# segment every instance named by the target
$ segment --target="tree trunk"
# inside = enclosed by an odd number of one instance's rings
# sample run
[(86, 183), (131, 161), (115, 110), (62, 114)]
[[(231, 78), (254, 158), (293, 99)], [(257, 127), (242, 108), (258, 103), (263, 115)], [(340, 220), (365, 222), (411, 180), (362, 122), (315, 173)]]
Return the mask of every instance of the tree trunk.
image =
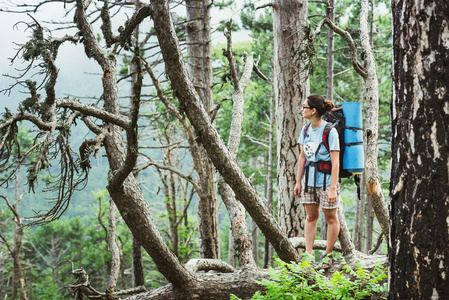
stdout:
[(145, 278), (143, 266), (142, 248), (140, 243), (133, 235), (132, 240), (132, 253), (133, 253), (132, 257), (133, 261), (132, 260), (133, 274), (133, 287), (144, 286), (145, 282)]
[(306, 216), (304, 206), (297, 201), (293, 192), (296, 180), (297, 165), (299, 158), (299, 146), (297, 141), (302, 130), (303, 120), (301, 112), (302, 105), (309, 92), (308, 82), (302, 61), (298, 58), (303, 32), (302, 27), (307, 24), (307, 18), (308, 0), (274, 0), (272, 3), (273, 7), (274, 65), (274, 85), (276, 104), (278, 175), (278, 219), (282, 228), (286, 232), (288, 237), (303, 236)]
[[(133, 287), (144, 286), (145, 282), (143, 267), (143, 261), (141, 245), (137, 239), (132, 235), (132, 257)], [(132, 101), (134, 97), (134, 86), (138, 81), (138, 68), (135, 62), (132, 62), (131, 91), (130, 106), (132, 105)], [(133, 33), (135, 39), (139, 44), (139, 26), (136, 27)], [(135, 7), (136, 13), (140, 8), (140, 0), (135, 0)], [(138, 181), (138, 173), (134, 174), (136, 181)]]
[(228, 264), (235, 268), (236, 266), (235, 252), (234, 245), (234, 240), (232, 232), (232, 228), (229, 228), (228, 249)]
[(6, 288), (5, 275), (5, 271), (6, 273), (4, 266), (5, 265), (4, 260), (4, 251), (3, 253), (0, 249), (0, 291), (1, 295), (6, 295)]
[(327, 222), (325, 218), (325, 216), (322, 210), (320, 210), (320, 236), (321, 240), (327, 240), (327, 231), (328, 227)]
[[(174, 173), (169, 170), (164, 170), (160, 173), (162, 173), (164, 187), (165, 201), (166, 208), (168, 217), (169, 238), (172, 250), (176, 257), (179, 257), (178, 248), (179, 239), (178, 234), (178, 229), (177, 222), (178, 224), (177, 208), (177, 200), (176, 185)], [(174, 140), (174, 134), (173, 129), (167, 127), (164, 134), (164, 137), (168, 145), (167, 149), (163, 156), (164, 156), (164, 164), (174, 168), (175, 162), (175, 150), (173, 146)]]
[(449, 282), (449, 234), (448, 230), (449, 208), (449, 63), (447, 54), (449, 50), (449, 3), (443, 0), (415, 1), (402, 1), (392, 0), (393, 24), (393, 98), (391, 110), (392, 114), (392, 168), (390, 189), (391, 199), (391, 230), (389, 254), (390, 271), (389, 282), (389, 299), (447, 299)]
[[(359, 251), (362, 251), (363, 241), (364, 218), (364, 207), (365, 209), (363, 193), (359, 194), (358, 193), (355, 203), (355, 209), (354, 228), (353, 232), (354, 244), (355, 248)], [(360, 198), (359, 197), (360, 194)]]
[(21, 221), (19, 222), (16, 221), (15, 227), (14, 240), (13, 264), (13, 290), (12, 299), (16, 299), (19, 293), (18, 288), (21, 287), (20, 300), (24, 300), (28, 299), (28, 293), (24, 275), (20, 259), (20, 252), (22, 244), (23, 234), (23, 225)]
[[(327, 61), (326, 84), (326, 96), (329, 100), (333, 101), (333, 88), (334, 66), (334, 32), (329, 27), (328, 32), (327, 55)], [(326, 7), (327, 12), (325, 13), (331, 22), (334, 22), (335, 19), (334, 14), (335, 9), (334, 4), (334, 0), (329, 0)]]
[[(189, 75), (202, 101), (204, 108), (209, 115), (213, 107), (211, 52), (210, 11), (210, 0), (187, 0), (186, 3), (188, 23), (187, 28), (187, 49), (189, 68)], [(202, 190), (198, 202), (199, 226), (200, 257), (215, 259), (220, 257), (218, 226), (218, 218), (217, 195), (216, 172), (212, 162), (208, 159), (202, 159), (202, 166), (197, 166), (203, 170), (198, 172), (200, 184)], [(207, 157), (206, 151), (201, 147), (201, 157)]]
[[(238, 80), (236, 70), (235, 61), (232, 53), (231, 42), (231, 33), (230, 30), (227, 34), (228, 43), (227, 54), (234, 83), (234, 90), (232, 94), (232, 99), (233, 107), (231, 125), (227, 147), (233, 160), (237, 163), (237, 154), (239, 147), (243, 122), (244, 102), (244, 91), (249, 83), (254, 63), (252, 55), (247, 57), (242, 77)], [(256, 267), (256, 264), (251, 253), (251, 241), (248, 233), (246, 221), (246, 213), (243, 206), (236, 198), (234, 193), (227, 183), (220, 181), (219, 188), (220, 194), (229, 214), (231, 227), (232, 231), (234, 251), (238, 253), (239, 267)]]
[(151, 1), (151, 6), (155, 28), (164, 60), (167, 74), (169, 77), (176, 96), (195, 130), (198, 139), (206, 149), (209, 157), (219, 171), (221, 175), (233, 190), (236, 195), (237, 199), (241, 201), (245, 208), (256, 222), (263, 233), (270, 241), (275, 248), (280, 258), (286, 261), (299, 261), (299, 255), (289, 242), (285, 234), (278, 225), (276, 221), (265, 208), (265, 206), (255, 190), (231, 156), (225, 145), (200, 102), (200, 98), (196, 92), (192, 83), (188, 78), (187, 72), (179, 46), (179, 42), (175, 32), (168, 6), (168, 1), (164, 0)]
[(116, 238), (117, 234), (117, 220), (116, 216), (117, 208), (114, 202), (110, 201), (109, 216), (109, 226), (108, 243), (108, 247), (111, 253), (111, 268), (109, 274), (109, 278), (106, 290), (106, 299), (118, 299), (112, 294), (116, 291), (120, 268), (120, 253), (119, 248), (117, 244)]
[[(267, 208), (270, 214), (273, 214), (273, 182), (274, 148), (274, 143), (275, 135), (274, 137), (275, 115), (275, 105), (274, 90), (272, 86), (272, 93), (270, 101), (270, 113), (269, 118), (270, 122), (269, 137), (268, 167), (267, 176), (267, 189), (266, 194), (267, 204)], [(268, 268), (268, 266), (273, 266), (273, 248), (266, 237), (264, 240), (264, 268)]]
[(373, 228), (374, 222), (374, 212), (372, 206), (370, 196), (366, 197), (366, 219), (365, 240), (365, 251), (363, 252), (368, 253), (372, 248), (372, 242), (373, 234), (374, 226)]
[[(137, 124), (140, 96), (139, 87), (135, 85), (137, 92), (132, 102), (131, 115), (131, 120), (127, 129), (127, 151), (125, 152), (122, 136), (122, 129), (107, 122), (104, 127), (107, 133), (103, 142), (113, 176), (109, 181), (107, 188), (122, 217), (134, 236), (138, 240), (153, 259), (159, 271), (175, 286), (183, 286), (191, 284), (193, 280), (192, 274), (188, 273), (168, 247), (160, 234), (150, 213), (149, 207), (137, 182), (131, 173), (137, 160)], [(103, 90), (104, 108), (111, 114), (119, 115), (119, 101), (116, 74), (116, 65), (115, 56), (110, 55), (100, 47), (86, 16), (84, 1), (76, 0), (76, 14), (77, 25), (83, 36), (86, 54), (93, 57), (103, 69)], [(141, 86), (142, 74), (139, 70), (139, 81)]]
[(24, 225), (18, 211), (18, 203), (23, 199), (23, 193), (21, 196), (20, 193), (19, 178), (17, 175), (15, 182), (15, 199), (12, 205), (5, 196), (1, 195), (1, 197), (5, 200), (8, 207), (12, 212), (14, 216), (14, 244), (11, 246), (6, 240), (3, 235), (1, 236), (3, 241), (6, 245), (13, 259), (13, 265), (12, 288), (12, 299), (16, 299), (19, 294), (19, 286), (21, 290), (20, 295), (20, 299), (24, 300), (28, 299), (28, 294), (27, 287), (21, 263), (20, 254), (22, 246), (23, 234)]
[(257, 224), (251, 218), (251, 236), (252, 252), (252, 256), (254, 260), (256, 266), (260, 265), (259, 264), (259, 259), (258, 238), (259, 240), (258, 229)]
[(341, 204), (337, 210), (338, 216), (340, 223), (340, 231), (338, 237), (339, 240), (342, 248), (342, 253), (346, 260), (349, 265), (353, 265), (357, 259), (356, 255), (358, 255), (355, 248), (353, 243), (352, 240), (349, 229), (348, 229), (346, 220), (344, 216), (343, 205)]
[(388, 238), (389, 232), (389, 222), (387, 205), (383, 193), (378, 173), (378, 113), (379, 109), (378, 84), (375, 62), (369, 38), (368, 25), (368, 0), (361, 1), (360, 26), (360, 34), (361, 44), (365, 54), (366, 68), (367, 74), (365, 78), (366, 92), (366, 105), (365, 128), (366, 149), (365, 174), (367, 188), (371, 198), (373, 208), (383, 232)]
[(127, 300), (171, 300), (175, 299), (202, 300), (226, 300), (230, 299), (230, 295), (233, 294), (242, 299), (250, 299), (258, 291), (264, 289), (254, 280), (268, 279), (268, 272), (258, 269), (249, 268), (237, 273), (226, 273), (210, 274), (207, 276), (198, 276), (198, 281), (196, 285), (190, 289), (191, 293), (188, 297), (183, 290), (174, 290), (172, 286), (168, 285), (148, 292), (127, 298)]

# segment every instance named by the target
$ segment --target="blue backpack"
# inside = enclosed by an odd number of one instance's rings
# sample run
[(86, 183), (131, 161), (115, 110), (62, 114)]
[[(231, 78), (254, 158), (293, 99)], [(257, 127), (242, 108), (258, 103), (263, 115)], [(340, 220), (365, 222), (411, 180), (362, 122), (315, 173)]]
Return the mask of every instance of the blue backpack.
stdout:
[[(333, 127), (337, 130), (339, 137), (340, 150), (339, 157), (340, 155), (339, 178), (349, 178), (353, 173), (344, 168), (344, 154), (346, 146), (363, 145), (363, 142), (359, 142), (345, 143), (345, 129), (350, 129), (355, 131), (362, 130), (362, 128), (352, 127), (346, 126), (346, 121), (342, 108), (334, 108), (331, 112), (324, 115), (323, 118), (327, 123), (323, 131), (322, 139), (316, 150), (315, 154), (316, 156), (322, 144), (329, 152), (329, 133)], [(315, 170), (325, 174), (331, 174), (332, 166), (330, 161), (319, 161), (315, 162), (306, 162), (305, 168), (305, 191), (308, 192), (308, 180), (309, 166), (311, 165), (315, 166)], [(310, 123), (305, 126), (304, 137), (307, 137), (307, 132), (310, 126)], [(324, 180), (323, 187), (326, 188), (326, 176), (324, 176)]]

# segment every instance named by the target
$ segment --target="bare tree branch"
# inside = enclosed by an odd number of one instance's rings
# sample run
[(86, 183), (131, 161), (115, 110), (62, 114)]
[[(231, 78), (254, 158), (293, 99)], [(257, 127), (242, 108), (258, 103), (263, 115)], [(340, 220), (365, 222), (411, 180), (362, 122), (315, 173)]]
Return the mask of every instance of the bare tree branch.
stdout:
[(368, 254), (372, 254), (371, 255), (375, 253), (379, 248), (382, 243), (384, 235), (382, 231), (380, 235), (379, 235), (376, 243), (372, 249), (368, 251)]
[(78, 111), (82, 113), (102, 120), (102, 121), (116, 125), (126, 130), (129, 128), (129, 120), (126, 119), (114, 113), (110, 113), (102, 109), (99, 109), (93, 106), (89, 106), (73, 100), (67, 99), (58, 99), (56, 103), (57, 107), (68, 108), (74, 111)]
[(0, 240), (1, 238), (7, 247), (11, 255), (15, 254), (14, 253), (14, 250), (12, 246), (9, 243), (4, 235), (0, 232)]
[(202, 192), (201, 191), (201, 189), (194, 179), (193, 181), (192, 176), (187, 175), (176, 169), (170, 166), (164, 165), (159, 164), (151, 161), (152, 162), (149, 162), (139, 169), (138, 171), (145, 169), (150, 166), (154, 166), (159, 169), (168, 170), (173, 173), (178, 175), (179, 176), (192, 184), (197, 192), (198, 193)]
[(212, 270), (217, 271), (221, 273), (232, 273), (236, 271), (232, 266), (226, 263), (221, 260), (215, 259), (191, 259), (185, 266), (188, 271), (192, 273), (195, 273), (199, 271), (208, 271)]
[(236, 68), (234, 54), (233, 56), (232, 49), (232, 36), (231, 38), (232, 32), (232, 19), (230, 19), (227, 23), (227, 29), (224, 33), (225, 36), (227, 40), (227, 48), (226, 55), (229, 62), (230, 70), (231, 77), (233, 81), (234, 87), (237, 91), (239, 88), (239, 82)]

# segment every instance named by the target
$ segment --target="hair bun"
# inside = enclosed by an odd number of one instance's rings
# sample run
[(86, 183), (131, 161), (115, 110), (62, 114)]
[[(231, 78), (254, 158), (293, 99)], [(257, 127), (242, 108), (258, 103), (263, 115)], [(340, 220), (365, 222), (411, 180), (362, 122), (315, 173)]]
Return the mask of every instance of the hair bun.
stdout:
[(333, 102), (329, 100), (326, 99), (325, 101), (326, 111), (331, 111), (335, 106)]

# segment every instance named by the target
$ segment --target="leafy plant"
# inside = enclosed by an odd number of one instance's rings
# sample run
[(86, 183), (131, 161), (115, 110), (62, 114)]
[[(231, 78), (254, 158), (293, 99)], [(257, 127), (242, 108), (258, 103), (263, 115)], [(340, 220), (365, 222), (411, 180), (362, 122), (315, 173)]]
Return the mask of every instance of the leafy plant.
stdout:
[(45, 285), (35, 286), (34, 291), (35, 295), (38, 299), (45, 300), (56, 300), (63, 299), (63, 296), (58, 293), (58, 290), (56, 285), (52, 283)]
[[(351, 299), (366, 299), (375, 293), (387, 292), (387, 283), (383, 281), (387, 276), (386, 271), (382, 265), (377, 265), (372, 272), (357, 264), (353, 270), (343, 259), (341, 271), (335, 271), (329, 279), (324, 274), (324, 270), (317, 270), (312, 268), (310, 263), (306, 261), (299, 264), (295, 263), (288, 264), (277, 259), (278, 269), (269, 268), (269, 279), (263, 279), (257, 282), (267, 288), (263, 291), (258, 291), (252, 298), (253, 300), (268, 299), (334, 299), (338, 300)], [(241, 299), (232, 294), (230, 300), (234, 300)]]

